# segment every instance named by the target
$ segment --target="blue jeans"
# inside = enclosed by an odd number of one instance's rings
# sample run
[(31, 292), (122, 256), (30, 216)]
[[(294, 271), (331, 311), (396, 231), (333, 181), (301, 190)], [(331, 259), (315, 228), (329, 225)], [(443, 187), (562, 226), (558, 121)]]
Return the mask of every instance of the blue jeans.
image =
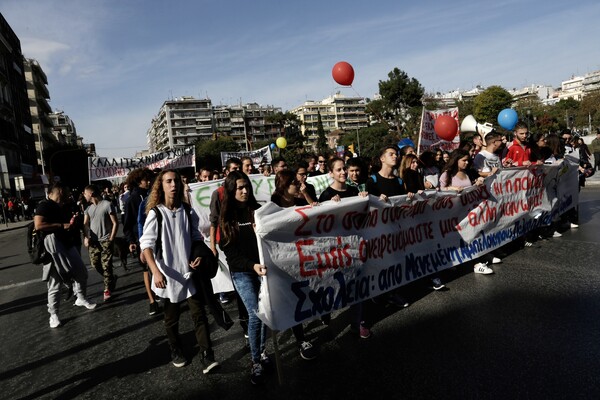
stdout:
[(265, 351), (266, 338), (267, 334), (266, 330), (266, 326), (258, 317), (256, 313), (258, 308), (258, 299), (260, 287), (260, 277), (254, 272), (231, 272), (231, 276), (233, 283), (249, 314), (248, 329), (249, 342), (251, 353), (252, 363), (259, 363), (261, 354)]

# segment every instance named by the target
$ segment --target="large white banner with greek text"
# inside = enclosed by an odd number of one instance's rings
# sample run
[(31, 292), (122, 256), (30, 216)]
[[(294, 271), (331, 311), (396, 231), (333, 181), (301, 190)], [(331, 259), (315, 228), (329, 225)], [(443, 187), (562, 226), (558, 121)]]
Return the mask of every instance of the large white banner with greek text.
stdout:
[(484, 186), (474, 187), (457, 194), (453, 192), (425, 192), (410, 199), (405, 196), (393, 197), (388, 204), (373, 196), (342, 199), (339, 203), (327, 202), (317, 207), (281, 208), (271, 202), (256, 211), (256, 228), (262, 260), (269, 268), (260, 291), (259, 317), (273, 329), (283, 330), (302, 322), (367, 299), (453, 266), (476, 259), (490, 251), (508, 243), (538, 227), (550, 224), (552, 219), (578, 203), (577, 166), (565, 164), (558, 166), (507, 169), (487, 179)]
[(124, 180), (130, 172), (137, 168), (162, 169), (177, 169), (195, 166), (195, 147), (184, 148), (171, 150), (151, 154), (147, 156), (126, 158), (89, 157), (89, 171), (90, 181), (94, 181), (106, 179), (111, 180)]

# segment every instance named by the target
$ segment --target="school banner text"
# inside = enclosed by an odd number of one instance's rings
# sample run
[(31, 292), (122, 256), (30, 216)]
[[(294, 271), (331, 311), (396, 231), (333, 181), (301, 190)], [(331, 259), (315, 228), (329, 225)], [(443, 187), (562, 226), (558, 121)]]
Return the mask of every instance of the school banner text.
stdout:
[(542, 166), (506, 169), (486, 179), (484, 186), (469, 188), (460, 193), (427, 191), (410, 200), (405, 196), (392, 197), (387, 204), (375, 196), (342, 199), (339, 203), (327, 202), (317, 207), (281, 208), (270, 202), (256, 211), (256, 228), (262, 260), (269, 270), (262, 283), (259, 304), (259, 316), (273, 330), (283, 330), (302, 322), (365, 300), (440, 271), (475, 259), (510, 242), (536, 228), (549, 225), (553, 218), (578, 204), (577, 166), (565, 163), (558, 166)]
[(123, 180), (132, 171), (137, 168), (162, 169), (179, 169), (189, 167), (195, 167), (195, 147), (170, 150), (151, 154), (147, 156), (130, 158), (89, 157), (89, 171), (90, 181), (103, 180), (101, 179), (114, 180)]

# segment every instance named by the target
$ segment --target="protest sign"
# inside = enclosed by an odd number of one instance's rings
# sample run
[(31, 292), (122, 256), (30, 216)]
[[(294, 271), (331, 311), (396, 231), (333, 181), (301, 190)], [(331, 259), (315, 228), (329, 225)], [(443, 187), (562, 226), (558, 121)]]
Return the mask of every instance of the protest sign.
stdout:
[(180, 148), (151, 154), (147, 156), (129, 158), (88, 157), (90, 181), (94, 181), (106, 179), (111, 180), (124, 180), (130, 172), (137, 168), (162, 169), (177, 169), (189, 167), (195, 167), (195, 147), (188, 148)]
[(387, 204), (374, 196), (342, 199), (339, 203), (327, 202), (317, 207), (281, 208), (271, 202), (256, 211), (256, 228), (262, 259), (270, 271), (263, 280), (259, 304), (259, 317), (274, 330), (281, 330), (370, 298), (448, 268), (473, 260), (512, 241), (537, 227), (550, 224), (553, 218), (578, 204), (577, 167), (565, 163), (559, 166), (542, 166), (508, 169), (488, 178), (483, 186), (473, 187), (458, 194), (454, 192), (425, 192), (409, 200), (406, 196), (395, 196)]

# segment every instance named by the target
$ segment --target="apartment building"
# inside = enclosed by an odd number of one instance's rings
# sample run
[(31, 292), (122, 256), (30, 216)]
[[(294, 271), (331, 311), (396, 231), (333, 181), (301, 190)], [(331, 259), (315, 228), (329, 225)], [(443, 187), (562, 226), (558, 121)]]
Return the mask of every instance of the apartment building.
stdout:
[(320, 114), (322, 125), (327, 135), (334, 131), (339, 130), (346, 132), (355, 132), (359, 129), (364, 128), (368, 126), (368, 118), (365, 111), (366, 107), (364, 99), (360, 97), (346, 97), (338, 92), (334, 95), (326, 98), (320, 101), (306, 101), (301, 105), (291, 110), (291, 112), (297, 115), (299, 120), (302, 122), (301, 131), (307, 142), (306, 146), (313, 146), (317, 138), (317, 130), (319, 115)]
[(37, 159), (37, 163), (41, 168), (41, 172), (45, 174), (45, 166), (42, 157), (44, 148), (48, 148), (51, 144), (56, 143), (56, 139), (53, 135), (53, 124), (50, 115), (52, 111), (48, 102), (50, 95), (47, 87), (48, 81), (46, 75), (38, 61), (31, 59), (24, 59), (24, 68), (29, 102), (29, 106), (32, 122), (32, 130), (35, 137), (35, 144)]
[(147, 133), (147, 139), (150, 151), (155, 152), (178, 147), (188, 147), (192, 145), (198, 140), (207, 140), (225, 136), (233, 138), (243, 149), (251, 149), (254, 142), (264, 140), (270, 140), (276, 138), (280, 132), (278, 126), (270, 121), (268, 117), (281, 112), (281, 108), (272, 106), (261, 106), (256, 103), (252, 103), (241, 105), (224, 105), (212, 106), (210, 99), (196, 99), (192, 97), (184, 97), (165, 101), (157, 116), (152, 120), (152, 124)]
[(15, 186), (15, 178), (24, 183), (25, 187), (23, 195), (28, 194), (30, 181), (37, 167), (35, 140), (32, 129), (32, 124), (27, 94), (22, 52), (19, 39), (2, 15), (0, 14), (0, 148), (0, 188), (4, 194), (15, 195), (22, 191)]

